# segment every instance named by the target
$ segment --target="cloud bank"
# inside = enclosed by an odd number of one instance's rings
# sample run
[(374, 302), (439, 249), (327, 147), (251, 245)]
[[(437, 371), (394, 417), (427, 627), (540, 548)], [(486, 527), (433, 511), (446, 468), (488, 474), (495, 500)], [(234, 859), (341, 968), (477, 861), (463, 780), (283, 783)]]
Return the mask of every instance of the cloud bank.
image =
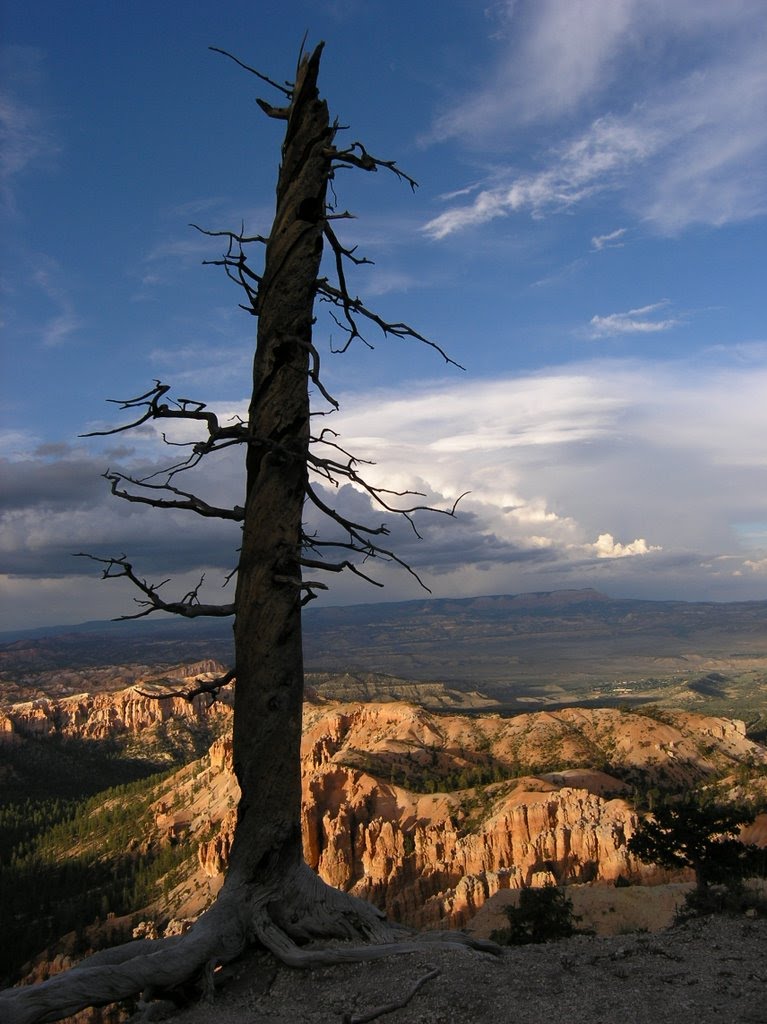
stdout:
[[(324, 492), (324, 499), (361, 521), (390, 524), (389, 546), (413, 567), (436, 594), (447, 595), (551, 589), (587, 583), (621, 593), (705, 599), (757, 598), (767, 582), (765, 456), (767, 367), (764, 362), (656, 365), (607, 359), (540, 373), (353, 395), (333, 423), (345, 448), (375, 463), (365, 470), (373, 485), (419, 492), (418, 503), (446, 509), (466, 490), (455, 518), (425, 513), (416, 516), (420, 539), (407, 523), (372, 507), (367, 496), (349, 486)], [(99, 475), (105, 469), (105, 454), (79, 450), (50, 453), (44, 460), (15, 456), (2, 467), (6, 484), (0, 518), (0, 552), (11, 614), (31, 616), (32, 595), (69, 586), (71, 621), (131, 610), (132, 592), (114, 585), (93, 586), (97, 567), (71, 554), (83, 550), (102, 556), (127, 553), (140, 573), (152, 581), (179, 574), (178, 586), (188, 587), (205, 571), (215, 598), (236, 557), (239, 533), (235, 524), (205, 522), (189, 514), (152, 511), (112, 499)], [(364, 568), (387, 585), (383, 593), (366, 589), (359, 581), (331, 581), (333, 601), (393, 599), (419, 596), (413, 580), (390, 565), (369, 563)], [(219, 501), (237, 502), (242, 483), (237, 455), (219, 462), (206, 488)], [(138, 439), (132, 454), (123, 451), (122, 461), (151, 468), (149, 439)], [(313, 510), (306, 509), (309, 529), (322, 526)]]

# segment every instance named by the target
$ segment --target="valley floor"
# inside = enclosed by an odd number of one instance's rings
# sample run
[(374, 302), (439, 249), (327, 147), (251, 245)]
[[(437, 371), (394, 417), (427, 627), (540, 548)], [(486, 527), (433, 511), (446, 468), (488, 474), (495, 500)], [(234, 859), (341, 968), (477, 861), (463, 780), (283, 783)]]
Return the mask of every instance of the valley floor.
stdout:
[[(767, 1024), (767, 920), (703, 918), (664, 932), (599, 938), (580, 936), (553, 944), (506, 949), (500, 957), (463, 950), (449, 951), (424, 950), (422, 954), (393, 957), (367, 964), (341, 965), (304, 973), (278, 966), (267, 956), (254, 956), (242, 964), (212, 1004), (201, 1004), (172, 1017), (172, 1024), (353, 1024), (380, 1018), (391, 1024), (684, 1024)], [(405, 999), (418, 982), (436, 971), (403, 1007), (388, 1013), (386, 1008)]]

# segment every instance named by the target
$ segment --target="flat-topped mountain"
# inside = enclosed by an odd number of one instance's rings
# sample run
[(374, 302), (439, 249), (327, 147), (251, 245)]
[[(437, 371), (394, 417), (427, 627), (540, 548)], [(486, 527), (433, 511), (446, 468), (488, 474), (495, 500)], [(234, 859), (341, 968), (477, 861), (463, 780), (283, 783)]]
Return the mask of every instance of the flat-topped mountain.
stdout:
[(501, 700), (519, 696), (564, 693), (594, 685), (624, 681), (767, 668), (767, 601), (726, 604), (614, 599), (589, 589), (537, 594), (413, 602), (318, 609), (307, 620), (306, 647), (308, 664), (314, 669), (331, 669), (339, 660), (348, 668), (388, 672), (409, 678), (439, 679), (452, 685), (473, 684)]

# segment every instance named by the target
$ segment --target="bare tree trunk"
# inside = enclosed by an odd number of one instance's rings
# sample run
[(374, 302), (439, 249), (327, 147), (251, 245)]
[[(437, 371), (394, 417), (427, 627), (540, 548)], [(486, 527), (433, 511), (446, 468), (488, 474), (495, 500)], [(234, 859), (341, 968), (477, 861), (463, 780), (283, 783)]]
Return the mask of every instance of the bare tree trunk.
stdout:
[(229, 875), (237, 881), (268, 878), (277, 866), (280, 872), (297, 864), (301, 854), (300, 819), (300, 753), (303, 688), (300, 563), (309, 438), (309, 364), (316, 281), (322, 254), (325, 201), (333, 133), (326, 103), (318, 98), (317, 83), (320, 49), (301, 65), (288, 120), (277, 189), (277, 209), (267, 247), (264, 273), (259, 292), (258, 335), (248, 427), (246, 506), (237, 586), (235, 631), (236, 685), (234, 724), (234, 765), (242, 793)]

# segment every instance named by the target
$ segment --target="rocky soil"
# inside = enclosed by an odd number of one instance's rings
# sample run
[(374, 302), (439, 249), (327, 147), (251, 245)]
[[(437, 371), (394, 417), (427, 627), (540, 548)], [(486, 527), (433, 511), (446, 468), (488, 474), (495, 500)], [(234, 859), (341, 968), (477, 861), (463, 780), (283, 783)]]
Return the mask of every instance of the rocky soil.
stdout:
[[(553, 944), (505, 949), (499, 957), (465, 950), (433, 950), (361, 964), (336, 966), (302, 973), (276, 965), (269, 956), (253, 956), (238, 966), (213, 1002), (171, 1013), (172, 1024), (354, 1024), (381, 1019), (391, 1024), (615, 1024), (767, 1024), (767, 920), (704, 918), (657, 934), (636, 933), (605, 938), (579, 936)], [(155, 1003), (149, 1016), (159, 1020), (164, 1008)]]

